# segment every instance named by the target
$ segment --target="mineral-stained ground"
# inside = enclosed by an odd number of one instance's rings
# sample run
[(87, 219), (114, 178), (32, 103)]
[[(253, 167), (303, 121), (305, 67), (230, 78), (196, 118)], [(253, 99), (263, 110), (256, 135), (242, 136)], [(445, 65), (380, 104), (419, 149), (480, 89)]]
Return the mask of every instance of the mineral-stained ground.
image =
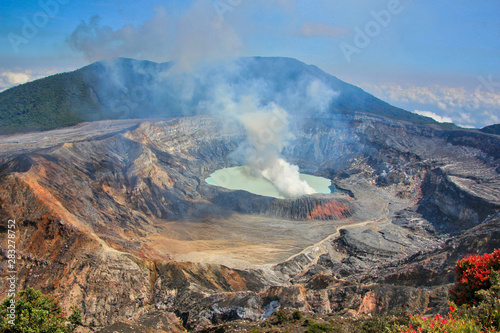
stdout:
[[(202, 116), (157, 120), (121, 120), (86, 123), (76, 127), (43, 132), (0, 137), (0, 220), (16, 219), (18, 284), (20, 288), (32, 286), (58, 298), (67, 311), (72, 304), (83, 308), (85, 330), (109, 332), (132, 327), (170, 332), (194, 331), (232, 320), (261, 320), (277, 309), (289, 308), (320, 313), (383, 313), (397, 308), (415, 312), (437, 312), (446, 305), (448, 287), (453, 281), (454, 262), (469, 253), (484, 253), (500, 247), (500, 137), (471, 130), (444, 130), (430, 126), (420, 126), (360, 113), (346, 115), (324, 115), (293, 126), (294, 137), (283, 151), (287, 160), (299, 166), (302, 172), (331, 179), (336, 191), (330, 194), (318, 194), (292, 199), (278, 199), (209, 185), (204, 181), (214, 170), (235, 165), (231, 155), (244, 139), (240, 125), (216, 117)], [(2, 255), (6, 256), (7, 232), (6, 223), (1, 223)], [(5, 296), (8, 290), (6, 279), (0, 279), (0, 293)], [(2, 259), (0, 271), (6, 272), (7, 261)]]

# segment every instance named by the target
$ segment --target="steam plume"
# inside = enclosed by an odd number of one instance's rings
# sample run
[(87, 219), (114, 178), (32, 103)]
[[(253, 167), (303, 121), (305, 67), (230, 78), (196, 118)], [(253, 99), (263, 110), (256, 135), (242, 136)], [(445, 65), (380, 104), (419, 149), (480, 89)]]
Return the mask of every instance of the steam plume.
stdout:
[(288, 130), (288, 115), (285, 110), (273, 103), (263, 106), (259, 106), (258, 100), (254, 97), (244, 95), (238, 103), (232, 102), (227, 103), (225, 107), (224, 113), (232, 115), (242, 124), (246, 131), (247, 137), (246, 142), (240, 147), (240, 151), (243, 155), (244, 161), (251, 169), (254, 173), (267, 179), (273, 183), (283, 197), (296, 197), (308, 194), (312, 194), (317, 192), (305, 181), (300, 179), (299, 169), (298, 166), (290, 164), (282, 158), (281, 153), (287, 141), (291, 136)]
[(82, 21), (68, 38), (69, 45), (75, 50), (82, 52), (89, 60), (93, 61), (117, 57), (128, 57), (161, 61), (176, 59), (176, 71), (192, 71), (196, 65), (218, 60), (239, 56), (242, 43), (232, 26), (228, 24), (218, 16), (212, 1), (208, 0), (198, 0), (192, 3), (179, 21), (174, 21), (167, 13), (167, 8), (160, 6), (156, 7), (154, 16), (137, 27), (129, 24), (117, 29), (101, 24), (100, 16), (92, 16), (87, 22)]

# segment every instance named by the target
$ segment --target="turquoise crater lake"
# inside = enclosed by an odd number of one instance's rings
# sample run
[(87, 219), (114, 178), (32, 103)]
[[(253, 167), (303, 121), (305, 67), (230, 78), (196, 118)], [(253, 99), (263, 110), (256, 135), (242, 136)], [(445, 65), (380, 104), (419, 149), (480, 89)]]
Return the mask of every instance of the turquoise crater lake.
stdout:
[[(254, 194), (282, 199), (284, 198), (272, 182), (260, 175), (258, 175), (247, 166), (239, 166), (235, 167), (225, 168), (216, 171), (209, 176), (205, 181), (211, 185), (223, 187), (232, 190), (243, 190)], [(325, 178), (301, 173), (300, 175), (300, 179), (305, 181), (318, 193), (322, 193), (324, 194), (331, 193), (331, 181)]]

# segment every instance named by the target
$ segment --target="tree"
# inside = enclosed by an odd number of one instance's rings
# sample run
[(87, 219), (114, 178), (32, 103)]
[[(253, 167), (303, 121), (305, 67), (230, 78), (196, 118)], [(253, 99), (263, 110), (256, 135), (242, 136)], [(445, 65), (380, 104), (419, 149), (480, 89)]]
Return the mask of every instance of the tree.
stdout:
[(14, 297), (8, 297), (1, 302), (0, 309), (0, 333), (65, 333), (72, 332), (77, 325), (81, 324), (81, 312), (78, 308), (72, 307), (72, 314), (67, 319), (57, 300), (50, 296), (45, 295), (38, 291), (32, 288), (19, 291)]

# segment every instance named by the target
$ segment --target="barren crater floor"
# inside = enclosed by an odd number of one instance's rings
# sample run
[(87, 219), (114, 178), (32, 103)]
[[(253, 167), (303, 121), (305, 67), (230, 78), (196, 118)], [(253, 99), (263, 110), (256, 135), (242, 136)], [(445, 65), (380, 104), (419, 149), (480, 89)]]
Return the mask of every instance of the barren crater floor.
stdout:
[[(321, 176), (337, 190), (333, 193), (321, 193), (297, 198), (279, 199), (207, 184), (206, 179), (215, 172), (234, 165), (230, 155), (244, 139), (236, 126), (228, 126), (219, 118), (204, 116), (168, 119), (161, 121), (108, 121), (83, 124), (75, 128), (0, 137), (0, 217), (4, 220), (16, 218), (21, 230), (19, 284), (49, 291), (67, 308), (76, 303), (86, 310), (86, 325), (96, 327), (110, 325), (120, 320), (139, 321), (147, 313), (180, 314), (185, 327), (192, 329), (216, 322), (222, 317), (257, 320), (269, 310), (269, 301), (276, 300), (280, 306), (324, 313), (348, 310), (361, 311), (365, 296), (375, 297), (381, 312), (398, 307), (410, 309), (427, 309), (430, 303), (446, 307), (446, 294), (441, 288), (452, 281), (453, 262), (464, 254), (487, 252), (499, 246), (498, 218), (500, 185), (499, 137), (469, 131), (447, 131), (397, 122), (383, 118), (357, 114), (349, 116), (330, 117), (300, 127), (282, 156), (306, 173)], [(6, 294), (8, 285), (0, 285), (0, 293)], [(1, 232), (5, 244), (7, 231)]]
[[(410, 201), (398, 198), (378, 189), (374, 186), (363, 180), (350, 183), (341, 183), (344, 187), (357, 194), (354, 206), (363, 208), (351, 217), (338, 220), (293, 220), (257, 215), (234, 214), (225, 218), (210, 218), (194, 221), (181, 220), (177, 221), (156, 221), (155, 225), (163, 230), (159, 233), (148, 235), (148, 245), (178, 261), (185, 261), (201, 263), (220, 264), (235, 268), (245, 269), (253, 266), (277, 264), (283, 262), (296, 255), (321, 244), (326, 240), (337, 237), (339, 229), (357, 228), (366, 229), (375, 228), (379, 224), (387, 223), (394, 211), (403, 209), (411, 205)], [(343, 198), (345, 194), (337, 193), (334, 197)]]
[(164, 229), (161, 233), (151, 235), (147, 238), (152, 242), (148, 244), (159, 251), (167, 253), (173, 256), (175, 260), (217, 264), (221, 264), (231, 267), (244, 268), (249, 266), (279, 263), (308, 247), (323, 240), (327, 236), (336, 232), (338, 227), (350, 222), (316, 221), (309, 220), (301, 221), (292, 221), (266, 217), (235, 214), (229, 218), (224, 219), (197, 221), (190, 221), (158, 222), (156, 225)]

